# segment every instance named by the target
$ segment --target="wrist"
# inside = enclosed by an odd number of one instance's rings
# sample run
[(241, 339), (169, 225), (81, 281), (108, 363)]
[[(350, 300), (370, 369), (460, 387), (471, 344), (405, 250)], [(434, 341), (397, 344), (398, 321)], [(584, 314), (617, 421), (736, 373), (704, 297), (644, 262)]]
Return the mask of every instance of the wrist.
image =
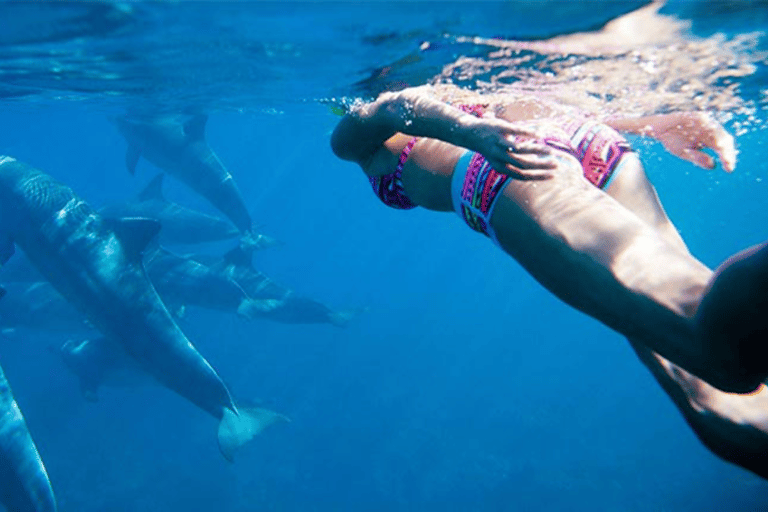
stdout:
[(453, 135), (452, 144), (466, 148), (472, 148), (476, 146), (475, 142), (479, 137), (479, 131), (483, 124), (481, 119), (467, 113), (461, 112), (451, 128)]
[(612, 128), (620, 132), (629, 133), (641, 136), (655, 138), (657, 135), (658, 116), (626, 117), (619, 117), (613, 116), (605, 119), (603, 122)]

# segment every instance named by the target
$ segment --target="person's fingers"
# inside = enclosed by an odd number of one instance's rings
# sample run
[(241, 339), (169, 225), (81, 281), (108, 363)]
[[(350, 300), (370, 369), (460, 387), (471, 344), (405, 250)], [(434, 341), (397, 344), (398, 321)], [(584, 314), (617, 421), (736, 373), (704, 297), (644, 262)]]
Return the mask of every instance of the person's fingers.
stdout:
[(510, 165), (524, 169), (540, 169), (544, 170), (554, 168), (557, 164), (555, 160), (549, 152), (545, 153), (533, 152), (529, 153), (513, 152), (507, 152), (497, 159), (506, 165)]
[(700, 121), (703, 127), (700, 134), (701, 140), (697, 142), (701, 145), (708, 147), (714, 150), (723, 168), (727, 172), (731, 172), (735, 169), (736, 161), (736, 156), (735, 139), (718, 121), (711, 117), (707, 116)]
[(532, 154), (546, 156), (552, 154), (552, 149), (547, 145), (530, 141), (520, 142), (512, 143), (508, 146), (507, 150), (515, 154)]
[(709, 155), (701, 151), (692, 149), (684, 149), (679, 155), (680, 157), (693, 163), (698, 166), (708, 169), (713, 169), (715, 166), (715, 162), (713, 158)]
[(735, 141), (733, 136), (723, 130), (723, 132), (718, 134), (714, 148), (723, 168), (727, 172), (733, 172), (736, 165), (736, 154)]
[(549, 167), (543, 167), (541, 162), (529, 161), (525, 158), (515, 159), (515, 162), (488, 160), (492, 167), (500, 173), (511, 177), (515, 179), (524, 180), (545, 180), (553, 177)]
[(503, 174), (505, 174), (515, 179), (526, 181), (537, 181), (552, 179), (552, 174), (548, 171), (537, 170), (516, 168), (508, 165), (504, 170)]

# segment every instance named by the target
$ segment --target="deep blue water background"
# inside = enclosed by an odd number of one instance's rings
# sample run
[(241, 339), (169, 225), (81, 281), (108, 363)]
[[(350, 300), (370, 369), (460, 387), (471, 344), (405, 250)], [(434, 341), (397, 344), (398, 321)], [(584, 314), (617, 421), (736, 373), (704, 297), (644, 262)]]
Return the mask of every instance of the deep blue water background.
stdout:
[[(370, 308), (347, 327), (286, 325), (202, 311), (187, 315), (181, 326), (239, 397), (288, 414), (293, 422), (271, 428), (226, 463), (216, 449), (214, 420), (160, 387), (105, 388), (97, 405), (82, 400), (75, 380), (45, 348), (57, 338), (26, 331), (0, 341), (1, 361), (48, 469), (62, 512), (120, 511), (547, 511), (755, 511), (768, 509), (768, 483), (721, 461), (705, 450), (621, 337), (552, 297), (487, 240), (465, 228), (457, 217), (417, 210), (405, 213), (385, 208), (374, 199), (360, 170), (332, 156), (327, 138), (338, 119), (319, 101), (344, 93), (373, 70), (413, 52), (421, 42), (444, 33), (535, 38), (592, 27), (643, 2), (594, 1), (581, 5), (543, 0), (538, 2), (476, 3), (324, 3), (132, 4), (139, 12), (126, 29), (97, 37), (101, 47), (120, 36), (122, 80), (71, 78), (95, 62), (88, 56), (88, 36), (63, 35), (25, 44), (43, 50), (26, 64), (42, 63), (38, 73), (14, 74), (6, 63), (0, 76), (7, 99), (0, 104), (0, 154), (9, 154), (59, 177), (94, 206), (131, 197), (157, 172), (143, 160), (132, 178), (124, 167), (125, 143), (107, 118), (125, 108), (182, 108), (192, 97), (210, 108), (207, 139), (234, 175), (258, 224), (286, 245), (257, 254), (258, 267), (278, 281), (334, 306)], [(735, 174), (702, 171), (668, 156), (657, 145), (643, 144), (639, 149), (668, 211), (695, 254), (712, 267), (733, 252), (768, 238), (768, 167), (763, 130), (756, 128), (738, 137), (740, 160)], [(768, 26), (764, 6), (720, 16), (720, 25), (705, 14), (708, 3), (674, 2), (669, 7), (694, 18), (699, 32), (759, 30)], [(38, 12), (14, 11), (14, 27), (66, 27), (50, 4)], [(211, 211), (206, 203), (170, 179), (165, 190), (169, 198)], [(51, 67), (51, 49), (71, 50), (84, 47), (61, 73)], [(24, 42), (3, 29), (5, 52)], [(149, 65), (164, 44), (175, 49)]]

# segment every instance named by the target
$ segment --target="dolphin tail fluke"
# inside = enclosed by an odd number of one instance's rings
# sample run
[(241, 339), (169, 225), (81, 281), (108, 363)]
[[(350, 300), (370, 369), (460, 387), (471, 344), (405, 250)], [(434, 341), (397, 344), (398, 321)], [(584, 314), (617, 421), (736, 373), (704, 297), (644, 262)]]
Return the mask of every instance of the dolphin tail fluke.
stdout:
[(250, 299), (250, 298), (242, 301), (237, 310), (237, 314), (242, 317), (251, 320), (259, 316), (269, 312), (277, 308), (281, 303), (281, 301), (274, 299)]
[(218, 441), (220, 450), (225, 459), (232, 462), (235, 451), (271, 425), (281, 421), (291, 421), (286, 416), (270, 410), (256, 407), (238, 407), (236, 412), (229, 408), (225, 408), (218, 430)]
[(332, 325), (339, 327), (346, 327), (349, 323), (351, 321), (358, 316), (368, 310), (368, 308), (356, 308), (358, 309), (353, 309), (337, 311), (333, 311), (329, 313), (329, 320)]

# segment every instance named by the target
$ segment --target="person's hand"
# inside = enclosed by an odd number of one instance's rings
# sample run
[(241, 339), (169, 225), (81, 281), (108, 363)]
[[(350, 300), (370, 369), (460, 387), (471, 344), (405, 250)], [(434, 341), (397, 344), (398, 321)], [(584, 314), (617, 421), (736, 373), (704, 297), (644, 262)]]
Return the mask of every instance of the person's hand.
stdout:
[(496, 171), (516, 179), (525, 180), (544, 180), (552, 177), (551, 171), (556, 165), (555, 160), (551, 157), (553, 149), (538, 141), (541, 139), (531, 128), (501, 120), (491, 116), (486, 116), (482, 118), (475, 118), (474, 125), (470, 130), (472, 141), (467, 147), (483, 155)]
[(736, 152), (734, 139), (724, 128), (721, 124), (705, 113), (699, 112), (682, 112), (659, 117), (651, 126), (654, 137), (671, 153), (698, 166), (708, 169), (714, 169), (716, 160), (702, 150), (709, 149), (714, 151), (726, 172), (732, 172), (736, 164)]

